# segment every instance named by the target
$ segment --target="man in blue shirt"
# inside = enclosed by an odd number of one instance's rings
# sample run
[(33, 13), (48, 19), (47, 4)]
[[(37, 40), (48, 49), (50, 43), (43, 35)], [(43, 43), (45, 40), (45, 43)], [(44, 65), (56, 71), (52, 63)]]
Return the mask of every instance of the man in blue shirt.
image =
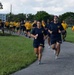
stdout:
[(56, 16), (54, 16), (54, 18), (53, 22), (49, 25), (48, 32), (50, 33), (50, 37), (51, 45), (52, 49), (55, 51), (56, 57), (57, 58), (60, 52), (60, 44), (62, 43), (61, 34), (64, 30), (61, 24), (61, 23), (58, 22), (58, 17)]

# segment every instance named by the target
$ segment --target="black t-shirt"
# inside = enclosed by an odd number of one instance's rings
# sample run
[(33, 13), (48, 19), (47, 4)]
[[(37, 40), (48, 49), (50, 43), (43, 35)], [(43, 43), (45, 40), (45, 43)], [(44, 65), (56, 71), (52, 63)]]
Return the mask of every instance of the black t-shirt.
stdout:
[(48, 30), (51, 30), (52, 32), (51, 37), (55, 38), (56, 37), (57, 38), (61, 36), (61, 33), (58, 32), (58, 30), (62, 30), (60, 31), (64, 30), (61, 24), (62, 23), (58, 23), (54, 24), (56, 23), (51, 23), (48, 28)]
[(53, 35), (58, 34), (59, 34), (58, 30), (62, 30), (60, 31), (64, 30), (61, 24), (62, 23), (56, 23), (58, 24), (52, 23), (51, 23), (48, 28), (50, 30), (54, 33), (51, 34), (55, 34)]
[(31, 33), (31, 34), (35, 35), (38, 34), (38, 35), (37, 39), (33, 39), (36, 41), (43, 41), (44, 39), (44, 35), (46, 35), (46, 31), (42, 28), (34, 28)]

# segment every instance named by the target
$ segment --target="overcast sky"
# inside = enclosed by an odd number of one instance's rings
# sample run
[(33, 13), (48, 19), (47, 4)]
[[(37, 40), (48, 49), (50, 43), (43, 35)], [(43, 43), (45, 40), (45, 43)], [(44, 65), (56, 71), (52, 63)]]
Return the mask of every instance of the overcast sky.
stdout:
[(0, 1), (3, 5), (3, 9), (0, 9), (0, 13), (9, 13), (10, 11), (10, 7), (12, 4), (12, 13), (14, 14), (23, 13), (27, 13), (28, 14), (29, 13), (36, 14), (38, 10), (39, 11), (45, 11), (50, 14), (56, 15), (60, 15), (66, 12), (74, 12), (74, 0), (0, 0)]

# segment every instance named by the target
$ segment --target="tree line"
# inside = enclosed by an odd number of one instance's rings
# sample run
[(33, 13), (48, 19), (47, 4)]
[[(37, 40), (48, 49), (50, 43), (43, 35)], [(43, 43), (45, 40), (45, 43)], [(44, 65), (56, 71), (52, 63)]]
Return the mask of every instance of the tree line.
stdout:
[[(8, 21), (16, 21), (29, 20), (31, 21), (38, 20), (40, 21), (43, 20), (47, 21), (48, 18), (51, 22), (52, 20), (54, 15), (50, 14), (45, 11), (39, 11), (35, 14), (23, 14), (25, 13), (16, 14), (10, 13), (6, 15), (7, 22)], [(74, 24), (74, 12), (66, 12), (66, 13), (59, 15), (59, 21), (62, 22), (64, 20), (69, 26), (73, 26)]]

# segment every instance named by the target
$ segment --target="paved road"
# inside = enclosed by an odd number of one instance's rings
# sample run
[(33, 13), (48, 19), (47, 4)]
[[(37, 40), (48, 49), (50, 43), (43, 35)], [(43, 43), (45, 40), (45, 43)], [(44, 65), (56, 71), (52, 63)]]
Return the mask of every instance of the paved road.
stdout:
[(42, 63), (41, 65), (38, 65), (38, 61), (36, 61), (36, 62), (32, 64), (28, 67), (24, 69), (14, 73), (11, 75), (74, 75), (74, 44), (66, 42), (62, 42), (64, 43), (61, 45), (61, 52), (58, 59), (55, 59), (55, 56), (53, 51), (50, 47), (50, 49), (48, 49), (48, 45), (46, 42), (45, 46), (44, 53), (43, 51)]

